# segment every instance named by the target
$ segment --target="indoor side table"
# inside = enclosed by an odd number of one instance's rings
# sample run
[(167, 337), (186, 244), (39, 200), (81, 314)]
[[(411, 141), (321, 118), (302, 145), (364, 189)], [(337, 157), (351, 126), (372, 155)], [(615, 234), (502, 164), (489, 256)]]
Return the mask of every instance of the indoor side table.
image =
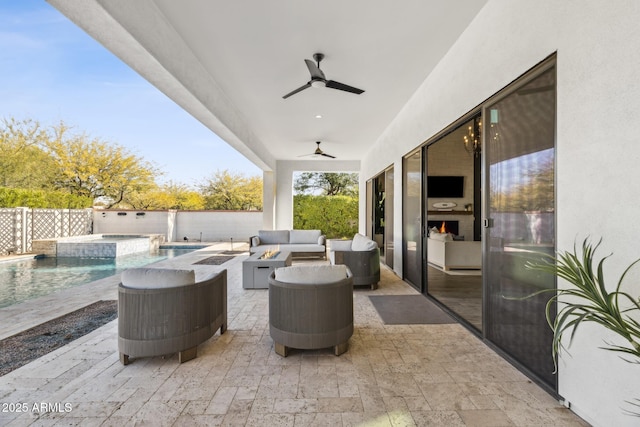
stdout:
[(271, 257), (266, 257), (265, 252), (258, 252), (243, 261), (243, 289), (268, 289), (268, 278), (275, 268), (289, 266), (291, 265), (291, 253), (286, 251), (275, 251)]

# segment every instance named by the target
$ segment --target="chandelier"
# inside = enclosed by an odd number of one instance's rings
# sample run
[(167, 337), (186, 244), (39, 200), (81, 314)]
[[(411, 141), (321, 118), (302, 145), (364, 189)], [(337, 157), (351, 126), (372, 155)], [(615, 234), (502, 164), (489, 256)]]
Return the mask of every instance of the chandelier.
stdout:
[(479, 116), (473, 120), (472, 124), (469, 124), (466, 134), (463, 137), (464, 148), (469, 154), (473, 154), (474, 156), (479, 157), (481, 153), (481, 128), (482, 124), (481, 117)]

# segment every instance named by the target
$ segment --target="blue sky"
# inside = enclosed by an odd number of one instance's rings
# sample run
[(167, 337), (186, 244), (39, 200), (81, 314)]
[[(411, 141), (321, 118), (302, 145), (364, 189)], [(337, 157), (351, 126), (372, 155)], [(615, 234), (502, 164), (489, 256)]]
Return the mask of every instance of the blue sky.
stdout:
[(94, 138), (124, 146), (131, 152), (153, 163), (165, 173), (160, 182), (172, 181), (194, 186), (218, 170), (228, 170), (249, 175), (261, 175), (261, 170), (237, 152), (103, 47), (43, 0), (25, 0), (13, 1), (1, 0), (0, 5), (0, 111), (0, 119), (34, 119), (44, 126), (52, 126), (62, 121), (78, 133), (85, 133)]

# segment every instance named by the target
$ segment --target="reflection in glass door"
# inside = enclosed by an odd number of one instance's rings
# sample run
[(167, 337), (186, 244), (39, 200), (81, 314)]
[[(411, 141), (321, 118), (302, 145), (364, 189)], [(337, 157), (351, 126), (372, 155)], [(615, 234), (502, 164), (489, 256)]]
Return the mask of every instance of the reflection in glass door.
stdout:
[(384, 259), (385, 253), (385, 229), (386, 199), (384, 172), (373, 179), (373, 239), (378, 245), (380, 252), (381, 259)]
[(422, 271), (423, 262), (422, 241), (423, 232), (422, 217), (422, 159), (421, 148), (403, 159), (403, 218), (403, 274), (406, 281), (419, 291), (422, 292), (422, 284), (423, 280)]
[(370, 237), (377, 242), (380, 252), (381, 261), (393, 270), (393, 263), (394, 251), (393, 242), (394, 238), (393, 229), (394, 225), (393, 204), (394, 195), (393, 182), (393, 172), (394, 168), (390, 167), (382, 173), (367, 182), (367, 195), (372, 194), (367, 200), (368, 217), (367, 230), (370, 230)]
[(385, 187), (386, 191), (385, 200), (385, 231), (384, 242), (385, 240), (384, 262), (389, 268), (393, 269), (394, 265), (394, 233), (393, 231), (394, 225), (394, 169), (392, 166), (384, 172), (385, 179)]
[(485, 135), (483, 148), (488, 166), (485, 177), (486, 198), (484, 248), (484, 329), (485, 337), (551, 389), (557, 389), (551, 352), (552, 335), (545, 318), (545, 305), (549, 295), (532, 298), (522, 298), (542, 289), (555, 289), (554, 276), (534, 272), (526, 268), (526, 263), (540, 259), (540, 253), (555, 254), (555, 203), (554, 180), (555, 137), (555, 68), (548, 65), (545, 71), (539, 72), (524, 85), (485, 108)]

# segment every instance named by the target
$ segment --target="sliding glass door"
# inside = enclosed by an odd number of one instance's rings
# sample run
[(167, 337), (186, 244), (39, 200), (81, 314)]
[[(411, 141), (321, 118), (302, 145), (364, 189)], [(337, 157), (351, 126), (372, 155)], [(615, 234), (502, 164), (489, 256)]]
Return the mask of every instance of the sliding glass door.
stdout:
[(419, 291), (423, 292), (423, 267), (424, 263), (423, 250), (423, 234), (422, 211), (423, 199), (422, 147), (403, 159), (403, 272), (405, 280)]
[[(421, 292), (427, 294), (445, 306), (536, 381), (551, 391), (557, 390), (551, 351), (552, 335), (545, 316), (545, 306), (550, 294), (528, 297), (539, 290), (556, 288), (555, 277), (530, 270), (526, 264), (540, 259), (542, 254), (555, 254), (555, 208), (555, 58), (549, 58), (477, 108), (479, 113), (461, 119), (403, 159), (403, 208), (402, 215), (404, 280)], [(444, 242), (432, 241), (432, 235), (450, 242), (451, 251), (464, 251), (452, 266), (442, 259)], [(474, 254), (480, 254), (480, 260), (474, 260)], [(471, 250), (477, 244), (478, 252)]]
[(542, 253), (551, 255), (555, 253), (555, 204), (554, 181), (555, 139), (555, 67), (551, 64), (529, 77), (524, 77), (521, 85), (485, 107), (485, 161), (488, 166), (485, 177), (488, 190), (485, 195), (484, 280), (484, 336), (551, 389), (556, 389), (553, 361), (550, 356), (552, 335), (545, 318), (545, 305), (551, 294), (545, 294), (531, 298), (526, 297), (542, 289), (555, 289), (555, 277), (529, 270), (526, 263), (539, 260)]
[(476, 329), (482, 332), (482, 250), (481, 235), (476, 231), (480, 222), (480, 204), (475, 202), (481, 191), (479, 178), (481, 166), (480, 160), (481, 148), (480, 130), (482, 121), (479, 113), (464, 121), (426, 147), (426, 186), (424, 192), (427, 234), (426, 243), (426, 252), (427, 262), (425, 266), (426, 288), (428, 295), (436, 299)]

